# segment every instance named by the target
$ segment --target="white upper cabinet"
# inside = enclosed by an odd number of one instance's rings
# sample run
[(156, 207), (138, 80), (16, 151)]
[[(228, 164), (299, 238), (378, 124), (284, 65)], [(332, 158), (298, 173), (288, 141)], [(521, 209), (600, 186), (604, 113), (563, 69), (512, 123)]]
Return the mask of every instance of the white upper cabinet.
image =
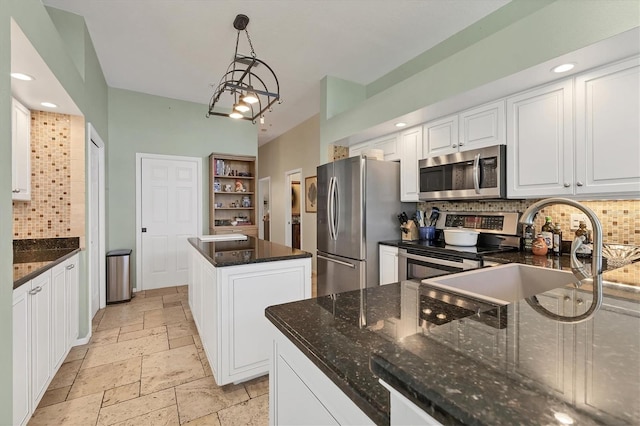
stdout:
[(419, 194), (419, 174), (418, 161), (422, 158), (423, 138), (422, 125), (414, 128), (406, 130), (400, 134), (400, 154), (401, 170), (400, 176), (401, 202), (417, 202)]
[(460, 151), (475, 149), (498, 145), (502, 145), (506, 144), (505, 133), (505, 101), (502, 100), (462, 112), (459, 117), (459, 128), (458, 143)]
[(31, 191), (31, 172), (30, 157), (31, 153), (30, 140), (30, 130), (31, 120), (30, 111), (15, 99), (12, 99), (12, 200), (30, 200)]
[(558, 195), (572, 195), (574, 186), (573, 175), (573, 80), (569, 79), (507, 98), (507, 198), (533, 198)]
[(576, 194), (640, 194), (640, 58), (635, 58), (607, 67), (576, 77)]
[(423, 148), (424, 157), (430, 157), (450, 154), (458, 151), (458, 115), (453, 115), (430, 122), (424, 125), (423, 133), (424, 135)]
[(443, 155), (491, 146), (505, 144), (505, 103), (503, 99), (495, 102), (464, 111), (458, 114), (442, 118), (428, 123), (424, 125), (424, 140), (423, 147), (424, 157), (430, 157)]
[(371, 149), (379, 149), (383, 151), (384, 155), (384, 160), (389, 161), (396, 161), (400, 159), (400, 154), (398, 145), (399, 133), (393, 133), (395, 134), (388, 135), (349, 146), (349, 157), (357, 156), (362, 154)]
[(395, 161), (400, 159), (400, 154), (398, 146), (398, 142), (399, 134), (395, 133), (396, 134), (389, 135), (379, 138), (372, 140), (372, 149), (381, 149), (384, 153), (384, 160), (389, 161)]

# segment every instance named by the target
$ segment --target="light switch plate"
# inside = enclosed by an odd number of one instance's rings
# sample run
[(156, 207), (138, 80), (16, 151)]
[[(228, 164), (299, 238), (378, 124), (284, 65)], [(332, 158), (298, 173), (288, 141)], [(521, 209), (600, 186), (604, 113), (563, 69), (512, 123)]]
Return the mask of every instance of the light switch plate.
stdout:
[(588, 229), (592, 230), (591, 222), (585, 214), (577, 213), (579, 214), (573, 214), (572, 212), (571, 217), (571, 229), (576, 231), (579, 227), (579, 222), (583, 220), (586, 224)]

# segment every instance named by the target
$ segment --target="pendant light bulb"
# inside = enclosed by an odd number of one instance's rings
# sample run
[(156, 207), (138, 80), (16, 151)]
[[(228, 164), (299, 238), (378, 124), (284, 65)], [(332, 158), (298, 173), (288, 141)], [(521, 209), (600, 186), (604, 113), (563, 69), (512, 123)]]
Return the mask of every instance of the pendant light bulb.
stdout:
[(245, 95), (241, 98), (244, 102), (251, 104), (257, 103), (259, 100), (255, 92), (253, 92), (250, 88)]
[(235, 119), (239, 119), (244, 117), (243, 114), (242, 114), (234, 109), (229, 115), (229, 117)]
[(244, 101), (242, 97), (241, 97), (239, 101), (239, 102), (234, 105), (234, 110), (238, 111), (242, 113), (246, 112), (250, 110), (250, 106)]

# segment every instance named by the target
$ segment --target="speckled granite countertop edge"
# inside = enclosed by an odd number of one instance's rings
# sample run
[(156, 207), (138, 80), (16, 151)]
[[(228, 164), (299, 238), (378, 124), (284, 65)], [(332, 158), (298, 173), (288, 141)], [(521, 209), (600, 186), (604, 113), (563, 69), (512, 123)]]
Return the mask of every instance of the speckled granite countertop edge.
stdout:
[(382, 412), (376, 408), (359, 394), (357, 390), (348, 384), (345, 377), (335, 370), (328, 364), (324, 362), (320, 356), (311, 349), (314, 346), (308, 342), (298, 333), (276, 314), (272, 313), (268, 307), (265, 311), (265, 317), (295, 346), (338, 387), (377, 425), (386, 426), (390, 425), (390, 418), (388, 412)]
[(28, 282), (32, 279), (38, 276), (71, 257), (82, 250), (80, 248), (76, 248), (69, 252), (52, 261), (46, 265), (38, 269), (33, 271), (26, 275), (18, 279), (13, 282), (13, 288), (14, 290), (18, 288)]

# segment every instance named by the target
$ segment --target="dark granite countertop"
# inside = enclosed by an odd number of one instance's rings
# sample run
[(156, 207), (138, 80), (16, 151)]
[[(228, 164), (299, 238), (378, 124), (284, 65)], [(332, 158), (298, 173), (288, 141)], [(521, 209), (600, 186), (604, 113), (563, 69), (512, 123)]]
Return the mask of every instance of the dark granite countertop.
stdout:
[(14, 240), (13, 261), (13, 289), (17, 288), (46, 271), (52, 268), (80, 251), (79, 246), (79, 240), (76, 236), (71, 238), (58, 238), (36, 239)]
[[(636, 331), (640, 314), (640, 263), (625, 266), (629, 278), (624, 286), (613, 282), (620, 269), (605, 272), (605, 298), (603, 306), (593, 319), (581, 324), (562, 324), (541, 316), (522, 301), (499, 307), (467, 298), (469, 306), (449, 303), (451, 294), (411, 281), (340, 294), (334, 299), (324, 297), (268, 307), (265, 315), (377, 424), (390, 424), (389, 394), (377, 380), (381, 378), (443, 424), (559, 424), (558, 415), (570, 417), (575, 424), (617, 424), (640, 423), (640, 334)], [(578, 311), (587, 307), (592, 295), (587, 284), (579, 289), (567, 287), (538, 295), (542, 302)], [(358, 327), (359, 307), (364, 297), (366, 309), (367, 327)], [(529, 263), (529, 258), (511, 256), (501, 261)], [(439, 322), (433, 319), (435, 312), (445, 313), (447, 319)], [(620, 395), (630, 395), (632, 403), (621, 401)], [(609, 411), (595, 409), (604, 405)]]
[(225, 241), (203, 241), (198, 238), (189, 238), (188, 241), (194, 247), (213, 265), (217, 267), (222, 267), (294, 259), (312, 257), (311, 253), (289, 247), (279, 244), (249, 236), (247, 240)]

